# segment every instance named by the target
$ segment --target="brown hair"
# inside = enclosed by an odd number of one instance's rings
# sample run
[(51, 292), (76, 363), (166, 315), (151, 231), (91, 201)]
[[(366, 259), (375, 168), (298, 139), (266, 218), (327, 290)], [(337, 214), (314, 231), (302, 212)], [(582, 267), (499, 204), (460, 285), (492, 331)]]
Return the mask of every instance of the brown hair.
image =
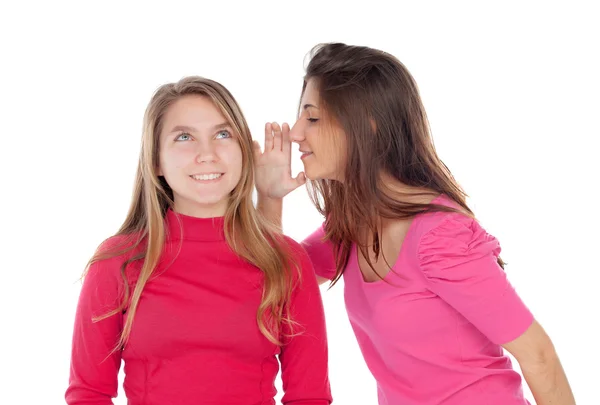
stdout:
[[(343, 130), (346, 138), (346, 163), (342, 173), (343, 182), (327, 179), (311, 180), (309, 190), (313, 202), (325, 219), (326, 238), (336, 246), (336, 273), (332, 285), (340, 278), (348, 261), (352, 243), (357, 243), (369, 265), (373, 268), (366, 246), (372, 245), (376, 258), (380, 253), (380, 233), (377, 218), (409, 218), (425, 212), (460, 210), (437, 204), (426, 204), (401, 201), (381, 179), (383, 173), (406, 185), (425, 190), (421, 195), (446, 194), (469, 216), (474, 215), (466, 203), (466, 195), (436, 153), (424, 107), (415, 81), (405, 66), (394, 56), (373, 48), (335, 43), (317, 45), (312, 49), (304, 80), (303, 93), (310, 78), (316, 82), (319, 93), (320, 110), (325, 112), (325, 116)], [(372, 238), (366, 245), (359, 237), (360, 230), (368, 230)]]
[[(252, 199), (254, 184), (254, 158), (251, 134), (241, 109), (229, 91), (219, 83), (202, 77), (185, 77), (178, 82), (163, 85), (155, 92), (145, 112), (141, 150), (131, 205), (125, 221), (115, 236), (121, 236), (122, 242), (110, 249), (99, 248), (88, 264), (86, 272), (93, 263), (133, 251), (140, 252), (126, 259), (120, 268), (124, 284), (124, 295), (119, 306), (108, 313), (93, 320), (97, 321), (125, 311), (129, 314), (123, 328), (116, 350), (124, 347), (130, 334), (136, 310), (145, 285), (152, 275), (158, 263), (165, 240), (164, 218), (167, 210), (174, 204), (172, 191), (162, 176), (157, 176), (156, 169), (159, 164), (159, 135), (162, 129), (163, 118), (170, 105), (183, 96), (196, 95), (210, 99), (226, 118), (236, 133), (242, 152), (242, 177), (231, 194), (225, 217), (225, 232), (226, 240), (236, 254), (257, 267), (265, 274), (264, 290), (257, 314), (257, 321), (262, 334), (275, 344), (280, 344), (280, 326), (283, 321), (292, 326), (288, 304), (293, 289), (291, 268), (298, 265), (290, 262), (290, 251), (282, 235), (255, 210)], [(127, 266), (135, 260), (144, 260), (132, 293), (129, 286)]]

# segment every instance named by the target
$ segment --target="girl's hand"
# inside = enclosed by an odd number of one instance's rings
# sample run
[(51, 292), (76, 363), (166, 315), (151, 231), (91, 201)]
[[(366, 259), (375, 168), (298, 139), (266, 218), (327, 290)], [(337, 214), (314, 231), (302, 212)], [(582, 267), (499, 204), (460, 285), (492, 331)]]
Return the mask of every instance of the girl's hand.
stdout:
[(282, 128), (276, 123), (267, 123), (265, 126), (265, 150), (261, 153), (260, 146), (257, 141), (254, 141), (254, 148), (256, 167), (256, 186), (258, 194), (262, 197), (277, 199), (282, 198), (306, 182), (305, 176), (303, 172), (299, 173), (297, 177), (292, 177), (291, 170), (291, 141), (289, 137), (290, 129), (288, 123), (283, 123)]

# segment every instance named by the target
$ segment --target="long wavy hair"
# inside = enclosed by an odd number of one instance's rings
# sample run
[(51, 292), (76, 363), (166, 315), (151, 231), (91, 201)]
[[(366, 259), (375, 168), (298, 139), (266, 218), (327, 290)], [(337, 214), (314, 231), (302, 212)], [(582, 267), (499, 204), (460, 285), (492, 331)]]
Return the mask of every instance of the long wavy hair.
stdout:
[[(363, 46), (352, 46), (340, 43), (316, 45), (310, 52), (302, 91), (303, 95), (310, 78), (316, 82), (319, 95), (320, 110), (328, 123), (342, 129), (345, 135), (345, 166), (341, 172), (344, 182), (328, 179), (318, 179), (309, 181), (309, 193), (314, 204), (325, 217), (325, 238), (334, 244), (336, 251), (336, 275), (332, 281), (332, 285), (338, 281), (347, 265), (353, 243), (359, 246), (369, 266), (376, 272), (368, 254), (368, 246), (372, 248), (377, 259), (381, 252), (381, 240), (379, 218), (404, 219), (426, 212), (447, 211), (458, 212), (458, 209), (438, 204), (429, 204), (404, 201), (382, 179), (382, 173), (402, 184), (423, 190), (422, 195), (445, 194), (455, 202), (465, 215), (474, 216), (466, 201), (467, 195), (455, 180), (450, 171), (437, 155), (431, 135), (427, 116), (415, 81), (407, 69), (397, 58), (383, 51)], [(361, 237), (367, 230), (369, 236), (367, 243)], [(498, 258), (499, 265), (505, 264)], [(332, 136), (329, 132), (322, 136)]]
[[(221, 112), (238, 135), (242, 153), (242, 173), (240, 181), (231, 193), (224, 219), (226, 241), (235, 253), (264, 272), (264, 287), (261, 301), (257, 313), (257, 320), (260, 331), (268, 340), (276, 344), (282, 344), (280, 338), (281, 326), (284, 322), (293, 325), (288, 304), (293, 287), (294, 268), (299, 278), (299, 271), (297, 263), (292, 262), (289, 247), (276, 227), (261, 216), (255, 208), (252, 199), (254, 184), (254, 158), (251, 134), (241, 108), (228, 90), (219, 83), (202, 77), (192, 76), (158, 87), (145, 111), (141, 149), (132, 199), (127, 217), (115, 236), (119, 236), (120, 243), (108, 249), (99, 248), (88, 263), (85, 274), (93, 263), (118, 256), (124, 256), (121, 271), (124, 287), (123, 299), (115, 309), (93, 320), (98, 321), (119, 313), (127, 312), (127, 318), (115, 349), (122, 349), (128, 340), (142, 293), (146, 284), (156, 269), (166, 238), (164, 220), (167, 210), (174, 205), (173, 191), (162, 176), (158, 176), (156, 168), (159, 164), (159, 139), (166, 110), (180, 98), (191, 94), (209, 98)], [(131, 275), (126, 269), (133, 261), (144, 261), (133, 287), (130, 287)]]

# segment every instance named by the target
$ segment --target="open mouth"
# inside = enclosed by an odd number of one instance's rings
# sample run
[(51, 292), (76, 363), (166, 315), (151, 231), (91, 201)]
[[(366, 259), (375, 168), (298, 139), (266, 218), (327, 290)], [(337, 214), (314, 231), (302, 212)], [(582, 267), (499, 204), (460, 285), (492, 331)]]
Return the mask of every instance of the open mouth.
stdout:
[(301, 159), (303, 159), (313, 154), (311, 153), (313, 152), (302, 152)]
[(200, 174), (190, 175), (190, 177), (194, 180), (201, 182), (207, 182), (219, 180), (224, 174), (225, 173), (212, 173), (208, 174)]

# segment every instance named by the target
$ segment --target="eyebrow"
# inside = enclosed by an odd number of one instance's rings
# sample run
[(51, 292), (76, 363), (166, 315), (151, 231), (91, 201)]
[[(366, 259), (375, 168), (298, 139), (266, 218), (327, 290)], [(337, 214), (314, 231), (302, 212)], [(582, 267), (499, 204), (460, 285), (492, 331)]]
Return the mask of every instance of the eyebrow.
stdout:
[(319, 108), (314, 105), (310, 104), (304, 104), (303, 109), (306, 110), (306, 109), (311, 107), (317, 109)]
[(232, 126), (228, 123), (230, 122), (223, 122), (223, 123), (216, 125), (213, 128), (213, 130), (221, 129), (230, 127)]
[[(174, 127), (171, 131), (171, 133), (176, 132), (184, 131), (185, 132), (196, 132), (197, 130), (196, 128), (188, 126), (183, 125), (179, 125)], [(212, 130), (214, 131), (220, 129), (231, 127), (229, 123), (228, 122), (224, 122), (213, 126)]]

